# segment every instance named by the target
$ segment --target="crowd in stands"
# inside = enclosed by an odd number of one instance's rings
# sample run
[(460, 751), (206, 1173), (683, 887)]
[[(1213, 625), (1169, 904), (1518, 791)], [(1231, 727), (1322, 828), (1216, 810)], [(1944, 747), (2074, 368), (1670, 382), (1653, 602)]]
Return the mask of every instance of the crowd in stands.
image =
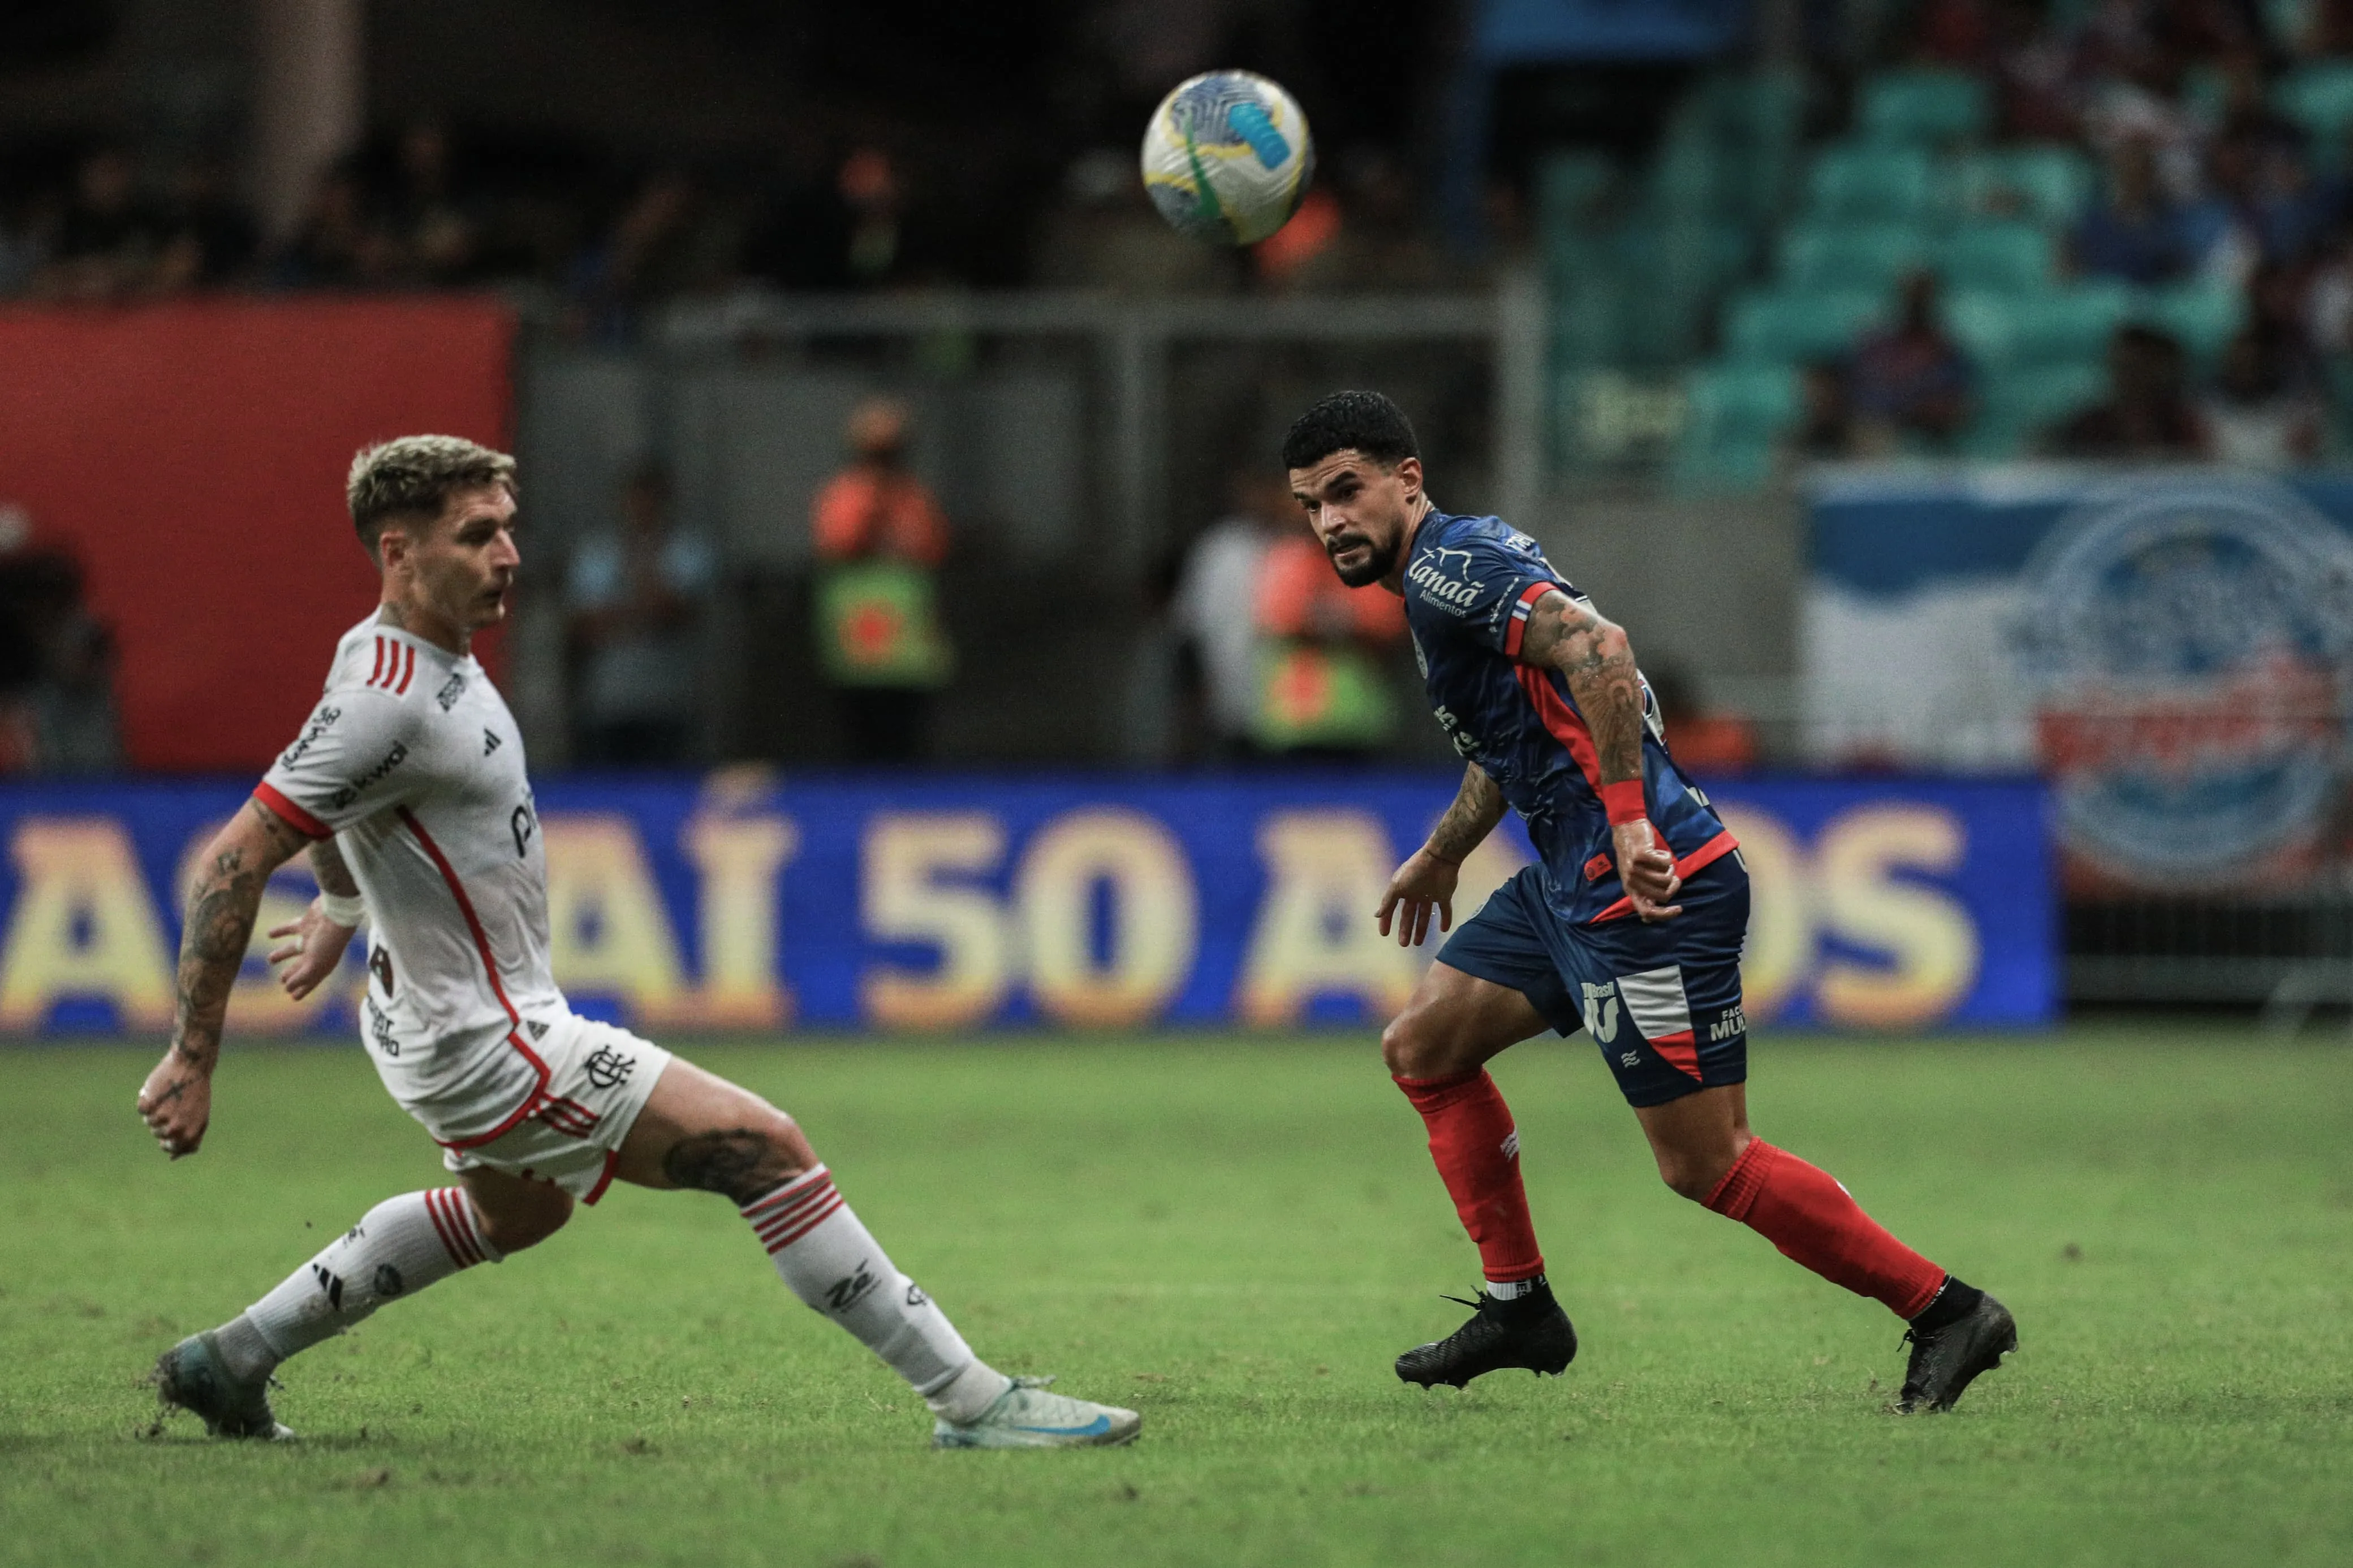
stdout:
[[(1927, 0), (1914, 10), (1897, 77), (1933, 84), (1939, 74), (1981, 83), (1989, 115), (1968, 136), (1974, 148), (2052, 150), (2088, 163), (2095, 177), (2055, 228), (2055, 289), (2115, 289), (2117, 300), (2221, 299), (2220, 331), (2189, 331), (2161, 310), (2121, 305), (2106, 331), (2104, 380), (2073, 405), (2031, 421), (2015, 449), (2069, 457), (2134, 459), (2198, 458), (2270, 468), (2315, 460), (2331, 448), (2332, 369), (2353, 353), (2353, 5), (2328, 0), (2290, 7), (2240, 0), (2100, 0), (2074, 5), (2011, 0)], [(1984, 404), (1998, 350), (1947, 308), (1932, 258), (1900, 280), (1900, 308), (1843, 353), (1814, 357), (1803, 365), (1788, 444), (1803, 458), (1961, 450)], [(2017, 196), (1996, 190), (1968, 217), (1994, 225), (2019, 215)]]
[(0, 180), (0, 297), (63, 302), (133, 302), (205, 290), (393, 290), (499, 287), (533, 290), (583, 337), (627, 338), (664, 301), (751, 289), (840, 290), (935, 285), (1104, 287), (1131, 292), (1419, 287), (1455, 280), (1397, 159), (1369, 148), (1333, 159), (1299, 218), (1276, 240), (1242, 254), (1201, 246), (1175, 236), (1145, 200), (1128, 150), (1083, 151), (1058, 174), (1049, 163), (1016, 189), (972, 191), (947, 177), (926, 148), (849, 141), (828, 154), (791, 149), (771, 166), (671, 164), (631, 174), (595, 163), (515, 169), (513, 157), (470, 156), (463, 138), (436, 121), (414, 123), (329, 168), (286, 234), (268, 236), (219, 159), (142, 162), (120, 145), (96, 144), (68, 163)]

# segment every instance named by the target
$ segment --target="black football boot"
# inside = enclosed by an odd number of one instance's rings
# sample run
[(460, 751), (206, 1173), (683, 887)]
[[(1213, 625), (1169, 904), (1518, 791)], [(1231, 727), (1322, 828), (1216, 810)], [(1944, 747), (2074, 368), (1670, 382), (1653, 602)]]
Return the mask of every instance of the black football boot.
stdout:
[(2018, 1336), (2012, 1314), (1991, 1296), (1965, 1286), (1976, 1299), (1973, 1304), (1948, 1316), (1937, 1311), (1936, 1303), (1914, 1321), (1905, 1338), (1913, 1345), (1897, 1406), (1903, 1413), (1949, 1411), (1975, 1378), (2000, 1366), (2003, 1355), (2017, 1349)]
[(1539, 1282), (1534, 1291), (1510, 1300), (1500, 1300), (1482, 1291), (1478, 1300), (1462, 1302), (1476, 1309), (1476, 1315), (1446, 1339), (1410, 1349), (1396, 1359), (1395, 1369), (1400, 1380), (1428, 1387), (1441, 1384), (1461, 1387), (1476, 1377), (1499, 1370), (1520, 1367), (1539, 1374), (1559, 1375), (1576, 1357), (1578, 1343), (1572, 1323), (1546, 1284)]

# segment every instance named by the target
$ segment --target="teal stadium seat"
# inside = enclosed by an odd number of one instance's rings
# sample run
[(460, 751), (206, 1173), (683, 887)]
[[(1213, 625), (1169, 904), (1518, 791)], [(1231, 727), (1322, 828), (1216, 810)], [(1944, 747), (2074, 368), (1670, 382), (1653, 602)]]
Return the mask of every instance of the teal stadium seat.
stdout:
[(1884, 319), (1889, 300), (1883, 292), (1851, 290), (1808, 291), (1771, 290), (1746, 295), (1734, 304), (1726, 337), (1732, 355), (1744, 362), (1798, 362), (1842, 356), (1852, 349), (1863, 333)]
[(1990, 371), (2010, 366), (2099, 362), (2116, 327), (2132, 316), (2136, 299), (2129, 286), (2100, 279), (2021, 293), (2005, 290), (1956, 289), (1945, 301), (1946, 319), (1952, 332), (1980, 366)]
[(2317, 161), (2332, 170), (2342, 166), (2342, 152), (2348, 128), (2353, 126), (2353, 61), (2318, 61), (2300, 67), (2280, 80), (2274, 89), (2273, 100), (2279, 111), (2300, 125), (2313, 140)]
[(1862, 134), (1873, 142), (1936, 144), (1976, 138), (1983, 133), (1989, 119), (1987, 92), (1983, 84), (1973, 76), (1953, 71), (1922, 69), (1888, 72), (1871, 79), (1863, 85), (1856, 121)]
[(1950, 288), (2023, 293), (2049, 287), (2055, 273), (2055, 248), (2049, 232), (2031, 223), (2017, 221), (1988, 221), (1970, 224), (1957, 229), (1937, 246), (1936, 264)]
[(2108, 384), (2103, 363), (2095, 361), (2029, 366), (1985, 377), (1980, 381), (1978, 416), (1963, 446), (1968, 456), (1994, 458), (2021, 457), (2032, 450), (2040, 437), (2049, 428), (2104, 398)]
[(1923, 263), (1928, 249), (1926, 235), (1910, 226), (1883, 224), (1807, 224), (1794, 227), (1785, 235), (1780, 250), (1778, 275), (1782, 282), (1795, 289), (1807, 290), (1842, 289), (1885, 290), (1905, 273)]
[(2242, 290), (2224, 284), (2196, 282), (2147, 291), (2138, 318), (2177, 338), (2196, 365), (2210, 368), (2217, 362), (2230, 339), (2238, 331), (2245, 318), (2245, 299)]
[(1870, 221), (1920, 224), (1929, 216), (1935, 202), (1934, 163), (1928, 153), (1915, 147), (1847, 143), (1829, 149), (1817, 157), (1810, 174), (1810, 216), (1817, 221)]
[(2075, 149), (2059, 145), (2037, 145), (1958, 154), (1950, 163), (1949, 205), (1963, 221), (1982, 218), (2018, 218), (2061, 229), (2073, 226), (2089, 200), (2094, 179), (2088, 161)]
[(1801, 409), (1798, 373), (1790, 363), (1732, 363), (1706, 366), (1693, 372), (1686, 381), (1686, 419), (1671, 463), (1674, 481), (1685, 489), (1750, 488), (1769, 478), (1779, 436), (1797, 422)]

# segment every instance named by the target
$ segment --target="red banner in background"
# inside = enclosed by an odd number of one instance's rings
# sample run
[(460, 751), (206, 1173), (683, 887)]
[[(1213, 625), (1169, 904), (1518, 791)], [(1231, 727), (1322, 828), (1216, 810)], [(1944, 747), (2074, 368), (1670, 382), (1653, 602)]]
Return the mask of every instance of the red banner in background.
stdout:
[(28, 512), (35, 543), (71, 550), (87, 568), (90, 607), (119, 638), (118, 697), (130, 761), (143, 770), (259, 772), (291, 734), (317, 695), (335, 638), (375, 603), (377, 578), (343, 507), (343, 477), (357, 447), (391, 436), (436, 431), (507, 447), (512, 425), (512, 314), (496, 300), (457, 299), (295, 301), (216, 300), (141, 308), (0, 311), (0, 501)]

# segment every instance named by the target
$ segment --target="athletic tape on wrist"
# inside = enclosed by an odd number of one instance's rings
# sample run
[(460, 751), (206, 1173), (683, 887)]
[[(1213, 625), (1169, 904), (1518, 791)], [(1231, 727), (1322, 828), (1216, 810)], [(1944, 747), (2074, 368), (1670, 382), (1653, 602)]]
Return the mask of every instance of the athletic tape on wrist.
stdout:
[(319, 900), (322, 914), (333, 923), (347, 928), (355, 928), (364, 921), (365, 912), (363, 900), (357, 897), (343, 898), (322, 889)]
[(1632, 779), (1602, 785), (1599, 793), (1612, 826), (1645, 820), (1647, 812), (1643, 780)]

